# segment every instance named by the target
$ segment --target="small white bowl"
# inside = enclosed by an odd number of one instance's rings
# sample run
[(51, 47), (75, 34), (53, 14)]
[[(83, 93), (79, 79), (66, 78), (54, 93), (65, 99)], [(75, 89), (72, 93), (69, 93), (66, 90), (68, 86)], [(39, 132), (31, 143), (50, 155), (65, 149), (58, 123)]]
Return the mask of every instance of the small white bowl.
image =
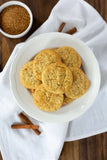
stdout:
[(0, 28), (0, 32), (5, 36), (11, 38), (18, 38), (22, 37), (28, 33), (32, 26), (33, 20), (33, 16), (31, 11), (29, 7), (25, 4), (21, 2), (17, 1), (11, 1), (7, 2), (2, 5), (1, 4), (0, 11), (1, 14), (2, 10), (9, 6), (16, 5), (18, 5), (24, 8), (28, 11), (30, 18), (30, 22), (28, 27), (25, 31), (21, 33), (16, 35), (12, 35), (5, 32)]
[[(93, 52), (89, 49), (87, 45), (78, 39), (73, 36), (63, 33), (53, 32), (55, 33), (47, 33), (39, 35), (28, 41), (24, 43), (22, 47), (18, 50), (11, 66), (10, 75), (10, 87), (18, 105), (29, 115), (35, 119), (40, 120), (38, 121), (53, 122), (63, 122), (70, 121), (78, 117), (88, 110), (92, 105), (98, 93), (100, 85), (100, 72), (98, 63), (95, 57)], [(74, 48), (80, 55), (82, 60), (82, 65), (85, 72), (90, 82), (90, 86), (87, 92), (83, 96), (78, 99), (75, 100), (71, 103), (67, 104), (63, 106), (58, 110), (54, 112), (45, 112), (36, 107), (33, 101), (33, 98), (29, 92), (26, 88), (22, 86), (19, 76), (20, 70), (25, 63), (29, 61), (33, 57), (41, 50), (48, 48), (57, 48), (62, 46), (70, 46)]]

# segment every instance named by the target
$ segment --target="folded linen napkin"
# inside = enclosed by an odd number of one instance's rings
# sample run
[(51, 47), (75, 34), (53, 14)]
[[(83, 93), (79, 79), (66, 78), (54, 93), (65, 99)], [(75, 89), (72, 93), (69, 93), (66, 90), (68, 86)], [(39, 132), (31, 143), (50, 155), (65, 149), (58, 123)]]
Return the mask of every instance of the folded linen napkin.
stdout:
[(73, 35), (77, 37), (84, 41), (93, 51), (99, 63), (101, 72), (101, 85), (99, 93), (93, 105), (85, 114), (69, 123), (62, 123), (58, 124), (54, 123), (44, 123), (36, 121), (30, 118), (34, 124), (39, 124), (42, 134), (39, 136), (35, 135), (32, 130), (12, 130), (10, 127), (12, 123), (17, 122), (21, 122), (17, 114), (22, 111), (16, 104), (12, 96), (10, 91), (9, 78), (9, 74), (10, 66), (17, 51), (24, 44), (22, 43), (16, 46), (6, 65), (4, 69), (0, 74), (0, 147), (2, 154), (4, 160), (49, 160), (56, 160), (58, 159), (63, 146), (64, 141), (68, 141), (80, 139), (86, 137), (107, 131), (107, 79), (107, 62), (106, 64), (107, 56), (107, 27), (105, 22), (95, 10), (88, 4), (82, 0), (60, 0), (53, 9), (48, 19), (30, 38), (39, 34), (42, 33), (54, 31), (57, 31), (61, 22), (66, 22), (67, 24), (63, 30), (64, 32), (70, 29), (75, 26), (77, 28), (78, 32)]

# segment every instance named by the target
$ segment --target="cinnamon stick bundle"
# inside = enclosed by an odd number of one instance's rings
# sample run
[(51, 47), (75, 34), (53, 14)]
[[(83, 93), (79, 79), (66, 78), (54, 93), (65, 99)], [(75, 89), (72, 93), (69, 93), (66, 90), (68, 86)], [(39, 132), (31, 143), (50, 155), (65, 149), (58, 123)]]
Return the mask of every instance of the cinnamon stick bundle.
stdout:
[[(73, 28), (65, 33), (70, 34), (71, 34), (71, 35), (77, 31), (77, 28), (75, 27)], [(65, 22), (62, 22), (60, 26), (59, 27), (58, 32), (61, 32), (66, 24)]]
[[(33, 123), (22, 113), (21, 113), (18, 115), (20, 118), (24, 123), (33, 125)], [(31, 129), (38, 135), (40, 135), (42, 133), (37, 129)]]

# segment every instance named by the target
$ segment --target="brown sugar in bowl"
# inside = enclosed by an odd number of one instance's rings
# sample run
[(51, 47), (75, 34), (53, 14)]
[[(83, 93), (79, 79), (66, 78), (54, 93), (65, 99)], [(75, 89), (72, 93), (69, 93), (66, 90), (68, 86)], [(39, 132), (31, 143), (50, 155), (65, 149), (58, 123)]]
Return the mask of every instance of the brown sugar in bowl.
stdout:
[(30, 18), (29, 14), (26, 9), (18, 5), (11, 5), (13, 6), (9, 6), (2, 10), (4, 11), (1, 12), (0, 19), (0, 25), (3, 31), (7, 33), (12, 35), (16, 35), (21, 33), (25, 31), (28, 27), (30, 22)]
[(12, 1), (5, 3), (1, 6), (0, 11), (0, 32), (4, 35), (10, 38), (19, 38), (25, 35), (26, 34), (27, 34), (31, 27), (32, 26), (33, 18), (32, 14), (29, 8), (24, 3), (16, 1)]

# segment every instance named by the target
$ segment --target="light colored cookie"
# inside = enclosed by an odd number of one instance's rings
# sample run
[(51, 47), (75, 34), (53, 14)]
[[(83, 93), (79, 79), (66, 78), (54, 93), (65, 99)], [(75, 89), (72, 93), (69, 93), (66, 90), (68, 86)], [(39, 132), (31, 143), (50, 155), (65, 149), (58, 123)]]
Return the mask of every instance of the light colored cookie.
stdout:
[(89, 80), (88, 79), (82, 70), (76, 67), (72, 67), (73, 81), (73, 83), (70, 89), (66, 92), (65, 93), (66, 96), (73, 99), (76, 99), (80, 97), (86, 93), (89, 87)]
[(57, 110), (62, 106), (63, 102), (63, 93), (62, 95), (60, 94), (55, 94), (48, 92), (45, 88), (43, 84), (41, 84), (36, 90), (33, 94), (34, 100), (35, 105), (40, 109), (44, 111), (50, 111), (48, 112), (52, 111), (56, 111)]
[(66, 65), (60, 62), (58, 63), (54, 63), (49, 65), (43, 70), (42, 77), (42, 81), (46, 89), (51, 92), (57, 94), (62, 94), (66, 92), (70, 88), (72, 84), (73, 78), (72, 74), (69, 68), (67, 67), (66, 66)]
[(67, 97), (65, 96), (67, 95), (64, 95), (64, 99), (63, 104), (67, 104), (73, 101), (74, 99)]
[(29, 89), (34, 89), (38, 87), (39, 84), (40, 86), (41, 82), (41, 81), (36, 78), (33, 73), (33, 61), (30, 61), (28, 62), (21, 68), (20, 73), (20, 80), (23, 86)]
[(59, 62), (61, 62), (61, 59), (57, 53), (50, 49), (46, 49), (44, 50), (40, 51), (42, 52), (37, 53), (39, 54), (35, 57), (33, 65), (33, 70), (34, 74), (36, 77), (37, 78), (41, 80), (42, 78), (42, 72), (44, 68), (48, 65), (52, 63)]
[(59, 55), (61, 58), (63, 63), (67, 65), (66, 66), (70, 68), (71, 70), (71, 67), (80, 67), (81, 65), (81, 59), (79, 55), (76, 50), (70, 47), (60, 47), (62, 48), (58, 48), (56, 51)]

